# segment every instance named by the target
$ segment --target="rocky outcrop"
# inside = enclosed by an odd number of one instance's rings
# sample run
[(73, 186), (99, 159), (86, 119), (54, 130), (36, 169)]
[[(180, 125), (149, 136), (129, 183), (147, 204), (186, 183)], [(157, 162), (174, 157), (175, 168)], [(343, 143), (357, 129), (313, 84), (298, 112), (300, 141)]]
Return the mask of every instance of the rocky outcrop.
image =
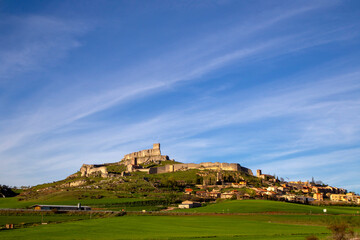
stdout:
[(80, 180), (72, 182), (69, 183), (69, 187), (76, 187), (86, 184), (86, 181), (84, 180)]

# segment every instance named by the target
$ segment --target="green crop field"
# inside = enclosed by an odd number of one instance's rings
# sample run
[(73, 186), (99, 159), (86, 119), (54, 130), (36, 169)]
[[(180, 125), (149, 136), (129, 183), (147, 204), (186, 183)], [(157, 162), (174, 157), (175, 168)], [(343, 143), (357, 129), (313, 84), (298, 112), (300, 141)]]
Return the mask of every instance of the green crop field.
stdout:
[(40, 224), (43, 222), (49, 223), (54, 222), (59, 222), (72, 221), (79, 220), (88, 219), (91, 217), (88, 215), (72, 215), (62, 214), (46, 215), (42, 216), (39, 214), (35, 215), (0, 215), (0, 226), (3, 226), (8, 223), (17, 224), (31, 224), (35, 223)]
[(188, 239), (205, 238), (228, 239), (286, 239), (290, 240), (303, 239), (307, 236), (313, 234), (320, 236), (326, 236), (329, 232), (325, 226), (312, 225), (306, 224), (292, 223), (290, 218), (282, 219), (285, 223), (262, 219), (257, 216), (242, 216), (228, 215), (224, 216), (213, 215), (209, 216), (129, 216), (87, 220), (57, 224), (53, 224), (21, 229), (9, 230), (0, 232), (0, 238), (5, 239), (85, 239), (89, 240), (94, 239), (98, 240), (105, 239)]
[(280, 213), (290, 213), (323, 214), (323, 208), (327, 209), (327, 214), (352, 214), (359, 215), (360, 211), (360, 207), (329, 206), (316, 206), (284, 202), (264, 200), (226, 200), (226, 201), (214, 204), (210, 204), (206, 206), (198, 208), (186, 209), (178, 209), (174, 211), (181, 212), (196, 212), (219, 213), (269, 213), (273, 212)]
[[(17, 229), (0, 231), (0, 239), (85, 239), (89, 240), (114, 239), (194, 239), (203, 238), (226, 239), (240, 239), (303, 240), (310, 235), (315, 235), (324, 240), (330, 233), (326, 227), (333, 223), (346, 222), (353, 227), (356, 232), (360, 232), (360, 224), (359, 207), (349, 207), (327, 206), (328, 213), (324, 215), (322, 211), (324, 207), (263, 200), (227, 200), (225, 201), (198, 208), (172, 211), (172, 215), (156, 216), (157, 213), (146, 215), (130, 215), (119, 217), (111, 217), (115, 215), (93, 217), (90, 220), (90, 215), (80, 215), (52, 214), (45, 215), (42, 220), (40, 213), (0, 215), (0, 226), (9, 223), (17, 224)], [(16, 198), (1, 199), (0, 203), (7, 206), (13, 204)], [(96, 203), (109, 203), (110, 199), (91, 199)], [(133, 206), (134, 211), (149, 208), (156, 206)], [(207, 215), (184, 215), (175, 211), (203, 214)], [(130, 199), (112, 199), (118, 201), (127, 201)], [(51, 224), (45, 225), (39, 224), (43, 221)], [(25, 228), (21, 228), (21, 223), (25, 223)], [(224, 214), (211, 214), (213, 213), (226, 213)]]
[[(102, 198), (98, 199), (85, 196), (82, 195), (82, 190), (77, 193), (71, 192), (61, 192), (55, 193), (51, 195), (42, 197), (37, 199), (25, 200), (20, 201), (18, 197), (8, 198), (0, 198), (0, 208), (28, 208), (36, 204), (42, 204), (65, 205), (77, 205), (79, 202), (83, 205), (88, 205), (94, 208), (103, 208), (117, 210), (121, 209), (125, 207), (130, 207), (137, 204), (134, 202), (138, 202), (142, 205), (156, 205), (156, 200), (154, 204), (153, 204), (154, 200), (150, 199), (138, 198), (116, 198), (112, 196), (106, 196)], [(83, 198), (79, 197), (82, 196)]]

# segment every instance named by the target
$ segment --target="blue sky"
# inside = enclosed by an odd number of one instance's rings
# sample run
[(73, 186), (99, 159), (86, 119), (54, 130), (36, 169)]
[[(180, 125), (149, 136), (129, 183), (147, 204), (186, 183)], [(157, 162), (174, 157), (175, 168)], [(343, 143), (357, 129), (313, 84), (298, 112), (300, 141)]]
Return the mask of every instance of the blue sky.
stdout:
[(119, 161), (127, 153), (149, 148), (156, 142), (162, 143), (162, 152), (181, 162), (200, 162), (209, 161), (236, 162), (255, 171), (258, 167), (265, 172), (293, 180), (321, 180), (326, 183), (360, 193), (360, 3), (356, 1), (23, 1), (0, 1), (0, 183), (10, 185), (33, 185), (62, 179), (79, 169), (83, 163), (98, 163)]

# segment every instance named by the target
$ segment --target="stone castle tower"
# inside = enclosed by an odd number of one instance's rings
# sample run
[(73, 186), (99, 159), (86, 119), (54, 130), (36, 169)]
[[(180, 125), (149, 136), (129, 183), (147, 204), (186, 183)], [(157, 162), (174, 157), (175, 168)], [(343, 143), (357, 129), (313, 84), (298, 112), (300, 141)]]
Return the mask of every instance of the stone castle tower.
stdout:
[(135, 152), (125, 155), (123, 159), (122, 160), (126, 165), (128, 164), (135, 165), (154, 162), (155, 163), (159, 163), (162, 161), (170, 160), (168, 159), (170, 158), (166, 155), (161, 155), (160, 144), (161, 143), (154, 143), (152, 149), (140, 150), (142, 151)]

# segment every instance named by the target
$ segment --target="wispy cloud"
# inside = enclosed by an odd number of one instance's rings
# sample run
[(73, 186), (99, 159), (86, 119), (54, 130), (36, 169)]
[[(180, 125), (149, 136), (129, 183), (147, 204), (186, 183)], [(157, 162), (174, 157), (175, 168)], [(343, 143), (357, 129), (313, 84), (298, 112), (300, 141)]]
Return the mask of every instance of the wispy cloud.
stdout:
[[(250, 167), (262, 167), (266, 171), (278, 173), (291, 172), (287, 168), (300, 170), (293, 172), (293, 176), (304, 172), (316, 158), (316, 167), (325, 167), (325, 159), (331, 155), (334, 163), (341, 154), (347, 155), (343, 162), (352, 163), (357, 150), (339, 151), (342, 147), (356, 145), (360, 138), (359, 127), (360, 97), (355, 92), (360, 90), (358, 66), (354, 64), (341, 68), (329, 60), (320, 69), (318, 64), (313, 64), (300, 73), (276, 76), (270, 81), (264, 79), (258, 84), (246, 83), (246, 75), (237, 74), (232, 83), (227, 83), (226, 78), (231, 69), (238, 71), (255, 66), (259, 72), (280, 59), (292, 59), (315, 48), (345, 42), (357, 37), (358, 33), (350, 26), (328, 26), (320, 31), (299, 20), (311, 13), (328, 7), (328, 3), (324, 4), (317, 3), (301, 7), (293, 6), (272, 9), (261, 14), (248, 17), (247, 21), (236, 21), (224, 29), (198, 34), (165, 46), (157, 46), (158, 52), (150, 57), (138, 53), (136, 64), (120, 65), (118, 69), (92, 75), (95, 71), (68, 73), (62, 75), (58, 72), (49, 78), (49, 82), (25, 98), (12, 103), (12, 114), (0, 117), (0, 159), (7, 159), (5, 167), (7, 173), (0, 176), (0, 181), (12, 175), (21, 178), (13, 166), (18, 166), (24, 174), (40, 170), (44, 164), (52, 167), (42, 170), (44, 175), (51, 172), (54, 178), (61, 178), (77, 169), (82, 163), (119, 161), (125, 153), (148, 147), (151, 142), (164, 142), (164, 152), (178, 160), (188, 162), (208, 160), (235, 161)], [(81, 38), (91, 27), (76, 22), (41, 16), (31, 16), (6, 20), (15, 30), (8, 37), (7, 44), (14, 39), (22, 39), (16, 44), (10, 44), (12, 48), (3, 47), (0, 56), (0, 72), (3, 83), (18, 78), (19, 84), (27, 81), (18, 77), (35, 70), (42, 70), (71, 56), (73, 50), (82, 46)], [(167, 105), (168, 92), (187, 95), (187, 89), (194, 92), (191, 99), (186, 101), (179, 97), (177, 102)], [(334, 145), (338, 147), (334, 154), (308, 154)], [(162, 96), (162, 109), (151, 107), (152, 99)], [(206, 86), (214, 76), (225, 76), (212, 88)], [(295, 21), (296, 30), (288, 30), (288, 21)], [(116, 120), (105, 117), (112, 111), (117, 114)], [(44, 179), (33, 175), (31, 182), (38, 182)], [(130, 109), (130, 105), (140, 107), (136, 114)], [(27, 159), (33, 159), (31, 166), (24, 165)], [(143, 113), (140, 105), (146, 105), (150, 107)], [(199, 92), (194, 86), (204, 82)], [(277, 169), (273, 167), (273, 162), (284, 167)], [(280, 71), (287, 72), (278, 65)]]
[[(198, 46), (196, 52), (190, 51), (193, 55), (192, 57), (182, 53), (190, 50), (185, 48), (179, 55), (170, 54), (143, 64), (139, 72), (139, 65), (133, 70), (112, 74), (104, 78), (105, 87), (99, 91), (82, 95), (73, 96), (73, 92), (77, 91), (81, 93), (82, 83), (77, 87), (68, 92), (66, 88), (58, 94), (60, 98), (51, 104), (55, 96), (51, 96), (49, 103), (36, 110), (36, 112), (27, 116), (21, 122), (28, 122), (19, 130), (19, 134), (11, 132), (13, 141), (8, 141), (2, 149), (4, 150), (21, 141), (24, 137), (43, 132), (63, 126), (90, 115), (111, 107), (118, 104), (125, 103), (141, 95), (144, 96), (168, 89), (171, 86), (180, 82), (185, 81), (193, 80), (234, 62), (244, 60), (248, 61), (260, 56), (272, 57), (298, 50), (296, 42), (300, 39), (303, 48), (310, 47), (320, 44), (313, 41), (314, 38), (313, 33), (306, 33), (311, 35), (310, 39), (306, 36), (298, 37), (300, 35), (279, 37), (255, 44), (246, 45), (239, 49), (224, 50), (224, 45), (217, 46), (215, 42), (210, 45), (204, 46), (202, 40), (197, 43), (193, 43), (190, 49), (194, 49), (194, 45)], [(277, 22), (304, 12), (305, 10), (311, 10), (314, 8), (306, 8), (302, 10), (294, 10), (291, 14), (287, 14), (274, 20), (257, 23), (259, 27), (254, 26), (249, 30), (249, 34), (255, 34), (254, 29), (261, 30), (266, 26), (270, 26)], [(116, 79), (120, 79), (120, 82), (115, 84), (115, 88), (111, 85), (106, 88), (106, 82), (112, 83)], [(70, 95), (74, 98), (72, 102), (62, 101), (63, 97)], [(239, 39), (246, 35), (246, 32), (241, 32)], [(89, 84), (95, 80), (88, 80)], [(12, 122), (19, 122), (19, 120), (15, 121), (11, 119)], [(233, 41), (237, 37), (233, 35)], [(337, 41), (337, 35), (333, 40)], [(65, 26), (60, 29), (67, 29)], [(121, 79), (126, 80), (122, 83)], [(14, 128), (18, 129), (17, 124)], [(330, 38), (326, 41), (331, 41)], [(53, 47), (56, 48), (55, 43)]]
[(50, 64), (62, 57), (66, 56), (67, 52), (74, 48), (81, 46), (81, 44), (76, 37), (87, 31), (87, 27), (83, 24), (54, 18), (45, 16), (30, 15), (25, 17), (11, 17), (7, 16), (2, 18), (2, 28), (11, 29), (5, 39), (3, 38), (0, 50), (0, 73), (2, 81), (7, 80), (15, 75), (27, 72), (31, 70), (42, 70)]

